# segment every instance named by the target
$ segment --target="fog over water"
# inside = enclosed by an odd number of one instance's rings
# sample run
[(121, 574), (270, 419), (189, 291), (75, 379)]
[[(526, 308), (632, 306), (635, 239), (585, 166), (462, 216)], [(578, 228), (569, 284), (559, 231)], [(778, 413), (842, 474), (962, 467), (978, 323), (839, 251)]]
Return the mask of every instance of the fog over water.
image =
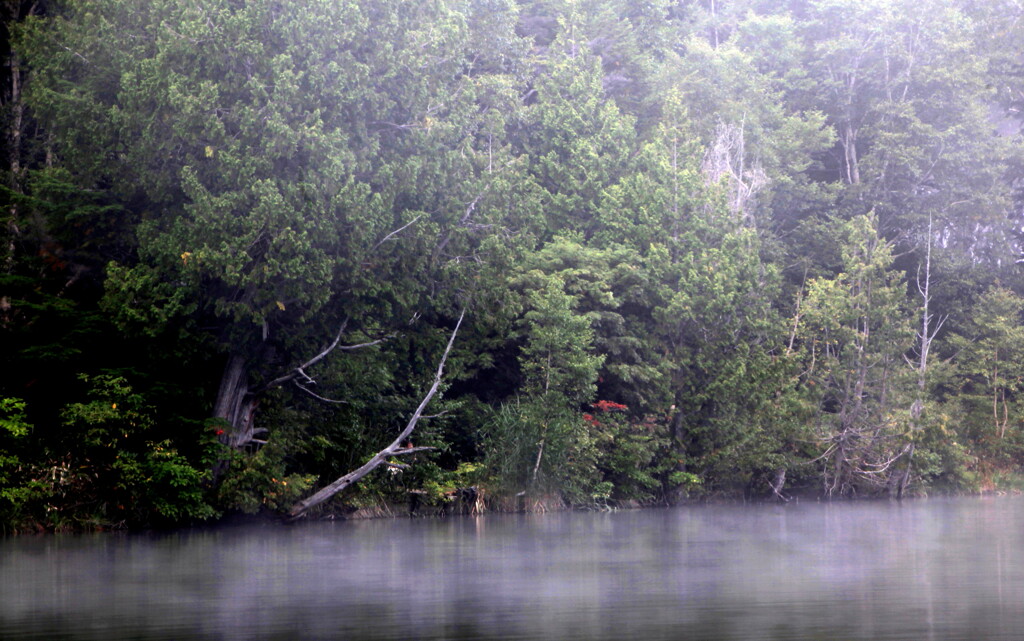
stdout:
[(269, 525), (155, 535), (103, 535), (12, 538), (0, 541), (0, 639), (149, 640), (352, 639), (1019, 639), (1024, 632), (1024, 498), (1009, 497), (772, 506), (715, 506), (602, 513), (567, 513), (304, 524), (292, 527)]

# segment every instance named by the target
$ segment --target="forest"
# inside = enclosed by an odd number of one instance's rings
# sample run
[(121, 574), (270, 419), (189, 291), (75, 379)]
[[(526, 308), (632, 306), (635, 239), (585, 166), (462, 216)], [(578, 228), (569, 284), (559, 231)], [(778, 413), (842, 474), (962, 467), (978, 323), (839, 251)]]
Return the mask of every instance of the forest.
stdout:
[(1016, 0), (4, 0), (0, 79), (3, 138), (0, 251), (0, 532), (177, 527), (242, 513), (299, 517), (490, 510), (599, 509), (721, 499), (905, 497), (1024, 490), (1024, 238), (1024, 5)]

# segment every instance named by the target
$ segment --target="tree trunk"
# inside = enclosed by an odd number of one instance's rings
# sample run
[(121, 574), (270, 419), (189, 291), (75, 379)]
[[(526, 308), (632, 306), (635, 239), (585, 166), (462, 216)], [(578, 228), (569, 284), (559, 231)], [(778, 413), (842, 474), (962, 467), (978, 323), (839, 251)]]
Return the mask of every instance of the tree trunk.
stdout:
[(783, 468), (778, 468), (775, 472), (773, 479), (768, 482), (774, 494), (781, 502), (789, 502), (790, 498), (783, 493), (783, 490), (786, 480), (787, 469)]
[(916, 397), (910, 407), (910, 424), (911, 438), (902, 470), (894, 474), (896, 478), (890, 485), (890, 495), (901, 500), (911, 479), (914, 452), (917, 432), (922, 429), (921, 420), (924, 413), (927, 388), (928, 359), (932, 342), (945, 321), (945, 317), (939, 319), (934, 328), (932, 324), (933, 318), (930, 307), (930, 286), (933, 227), (932, 217), (929, 216), (928, 233), (923, 277), (918, 273), (917, 286), (921, 299), (921, 328), (917, 335), (919, 342), (919, 358), (916, 365), (917, 383)]
[(225, 443), (232, 448), (238, 448), (247, 444), (252, 440), (254, 431), (254, 418), (258, 401), (248, 384), (249, 367), (245, 357), (234, 353), (229, 357), (222, 375), (213, 414), (214, 418), (222, 419), (227, 425)]
[[(22, 193), (21, 165), (20, 160), (22, 127), (24, 108), (21, 89), (21, 74), (19, 58), (16, 52), (11, 52), (9, 59), (10, 75), (9, 122), (6, 134), (8, 148), (9, 186), (17, 194)], [(7, 244), (3, 268), (4, 272), (9, 273), (13, 270), (17, 239), (20, 235), (18, 224), (18, 201), (12, 201), (8, 213), (8, 218), (6, 222)]]
[(842, 142), (844, 152), (848, 184), (853, 185), (858, 185), (861, 181), (860, 176), (858, 155), (857, 148), (857, 130), (853, 127), (851, 123), (846, 123), (843, 133)]
[(890, 484), (890, 495), (895, 497), (898, 501), (902, 499), (910, 481), (912, 470), (912, 461), (915, 448), (914, 443), (911, 443), (906, 451), (904, 467), (894, 474), (895, 482)]
[(546, 425), (542, 436), (539, 442), (537, 454), (532, 472), (531, 483), (531, 487), (535, 486), (542, 460), (546, 439)]
[[(250, 387), (249, 378), (252, 358), (237, 353), (229, 355), (223, 371), (212, 416), (224, 422), (225, 428), (221, 441), (232, 449), (239, 449), (254, 442), (256, 434), (267, 431), (255, 428), (255, 417), (261, 396), (271, 389), (293, 382), (298, 389), (320, 401), (330, 403), (344, 402), (326, 398), (313, 392), (308, 386), (315, 385), (315, 380), (310, 377), (306, 370), (317, 364), (335, 350), (350, 351), (372, 346), (382, 342), (384, 338), (356, 345), (341, 346), (340, 342), (348, 323), (347, 317), (341, 324), (332, 342), (312, 358), (278, 377), (256, 388)], [(227, 466), (226, 459), (216, 462), (213, 470), (215, 478), (224, 472)], [(257, 348), (256, 360), (266, 355), (267, 347)]]

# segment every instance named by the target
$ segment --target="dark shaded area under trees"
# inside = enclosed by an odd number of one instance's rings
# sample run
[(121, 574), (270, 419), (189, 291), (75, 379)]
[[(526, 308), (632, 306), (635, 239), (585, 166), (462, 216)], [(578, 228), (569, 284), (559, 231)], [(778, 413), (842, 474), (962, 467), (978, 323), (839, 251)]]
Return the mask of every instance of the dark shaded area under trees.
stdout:
[[(2, 103), (4, 176), (0, 190), (0, 526), (5, 531), (174, 526), (234, 513), (371, 512), (409, 503), (438, 510), (593, 508), (733, 496), (786, 500), (798, 492), (836, 498), (1017, 489), (1024, 460), (1024, 294), (1020, 271), (1024, 178), (1020, 109), (1024, 102), (1024, 9), (1016, 2), (957, 0), (437, 0), (432, 2), (239, 0), (4, 1)], [(349, 478), (359, 483), (329, 500), (315, 490)]]

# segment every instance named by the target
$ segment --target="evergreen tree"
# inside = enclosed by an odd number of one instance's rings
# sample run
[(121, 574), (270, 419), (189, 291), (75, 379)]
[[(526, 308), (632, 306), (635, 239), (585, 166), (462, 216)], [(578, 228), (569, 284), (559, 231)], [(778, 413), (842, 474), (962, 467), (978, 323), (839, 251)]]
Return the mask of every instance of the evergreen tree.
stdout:
[(862, 215), (844, 224), (839, 237), (843, 259), (842, 271), (835, 278), (811, 280), (802, 309), (800, 338), (803, 342), (806, 384), (816, 389), (818, 408), (817, 428), (823, 448), (820, 455), (826, 494), (846, 496), (885, 487), (894, 462), (908, 451), (896, 409), (906, 396), (906, 377), (901, 362), (911, 343), (910, 317), (906, 308), (906, 291), (892, 265), (891, 245), (879, 237), (874, 218)]

